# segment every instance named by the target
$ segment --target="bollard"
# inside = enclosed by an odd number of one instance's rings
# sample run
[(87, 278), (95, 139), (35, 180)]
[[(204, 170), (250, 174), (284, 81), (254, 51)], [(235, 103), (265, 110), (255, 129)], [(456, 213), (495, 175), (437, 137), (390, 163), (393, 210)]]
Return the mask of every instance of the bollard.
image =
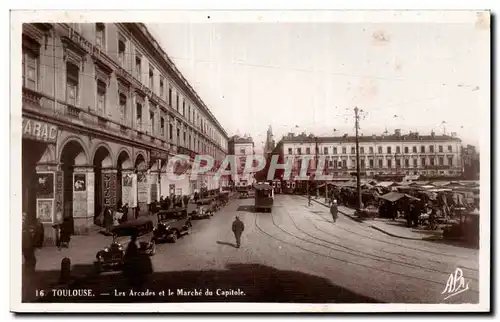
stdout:
[(62, 283), (66, 283), (69, 281), (71, 272), (71, 262), (69, 258), (68, 257), (64, 257), (61, 261), (60, 281)]

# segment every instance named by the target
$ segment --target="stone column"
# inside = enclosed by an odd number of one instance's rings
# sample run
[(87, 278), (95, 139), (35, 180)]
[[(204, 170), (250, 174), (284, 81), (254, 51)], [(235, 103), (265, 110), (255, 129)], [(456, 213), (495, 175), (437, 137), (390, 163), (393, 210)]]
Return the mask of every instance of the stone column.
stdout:
[(90, 229), (94, 222), (95, 182), (95, 174), (92, 166), (79, 166), (74, 168), (73, 175), (72, 190), (73, 188), (73, 208), (72, 212), (73, 226), (76, 234), (87, 233)]

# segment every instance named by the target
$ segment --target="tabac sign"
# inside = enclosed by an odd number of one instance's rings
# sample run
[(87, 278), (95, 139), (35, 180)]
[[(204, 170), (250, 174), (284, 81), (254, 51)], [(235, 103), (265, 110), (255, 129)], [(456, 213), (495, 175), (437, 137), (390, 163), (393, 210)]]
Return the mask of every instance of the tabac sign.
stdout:
[(45, 122), (29, 119), (27, 118), (23, 118), (22, 127), (22, 134), (23, 138), (25, 138), (40, 141), (53, 143), (57, 141), (58, 128), (57, 126)]

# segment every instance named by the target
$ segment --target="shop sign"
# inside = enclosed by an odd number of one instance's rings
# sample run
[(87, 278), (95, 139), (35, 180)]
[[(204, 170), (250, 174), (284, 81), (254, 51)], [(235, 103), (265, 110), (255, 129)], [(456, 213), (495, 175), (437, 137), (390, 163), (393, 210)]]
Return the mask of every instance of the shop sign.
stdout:
[(111, 207), (117, 206), (116, 205), (116, 174), (114, 173), (103, 173), (102, 176), (103, 188), (103, 192), (104, 206)]
[(22, 133), (23, 138), (31, 139), (39, 141), (48, 142), (52, 142), (50, 143), (56, 142), (57, 138), (58, 130), (58, 126), (54, 125), (44, 122), (34, 120), (26, 118), (23, 118), (23, 125), (22, 123), (23, 129)]

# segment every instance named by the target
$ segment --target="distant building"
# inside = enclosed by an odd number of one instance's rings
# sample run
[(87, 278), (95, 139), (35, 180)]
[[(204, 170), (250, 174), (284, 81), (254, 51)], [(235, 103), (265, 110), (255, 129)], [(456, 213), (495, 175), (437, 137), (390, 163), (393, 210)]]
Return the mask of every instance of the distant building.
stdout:
[(243, 137), (236, 135), (229, 139), (228, 144), (228, 151), (229, 155), (233, 155), (237, 157), (238, 166), (237, 170), (237, 174), (232, 182), (235, 187), (246, 186), (252, 185), (254, 182), (254, 173), (244, 173), (244, 169), (246, 165), (246, 161), (248, 156), (252, 156), (255, 154), (254, 147), (254, 142), (251, 136), (246, 135)]
[[(384, 135), (360, 136), (359, 141), (360, 167), (362, 177), (374, 177), (380, 175), (406, 176), (411, 175), (440, 176), (459, 176), (463, 173), (461, 154), (462, 150), (461, 140), (454, 135), (437, 135), (433, 132), (429, 135), (422, 135), (418, 133), (402, 134), (400, 130), (395, 130), (394, 134)], [(321, 137), (306, 134), (296, 135), (290, 133), (279, 142), (272, 153), (280, 155), (279, 163), (283, 163), (286, 156), (306, 156), (316, 157), (316, 148), (318, 157), (325, 156), (325, 173), (331, 175), (336, 179), (348, 179), (356, 173), (356, 155), (355, 136)], [(301, 166), (299, 158), (295, 158), (291, 174), (291, 178), (298, 176)], [(280, 178), (282, 172), (278, 171), (274, 178)]]
[(467, 180), (479, 180), (480, 168), (480, 161), (479, 154), (476, 150), (475, 146), (469, 145), (463, 148), (462, 155), (463, 159), (464, 177)]
[(275, 142), (271, 126), (270, 125), (267, 131), (266, 139), (264, 149), (264, 154), (267, 159), (267, 157), (270, 153), (271, 154), (275, 147)]

